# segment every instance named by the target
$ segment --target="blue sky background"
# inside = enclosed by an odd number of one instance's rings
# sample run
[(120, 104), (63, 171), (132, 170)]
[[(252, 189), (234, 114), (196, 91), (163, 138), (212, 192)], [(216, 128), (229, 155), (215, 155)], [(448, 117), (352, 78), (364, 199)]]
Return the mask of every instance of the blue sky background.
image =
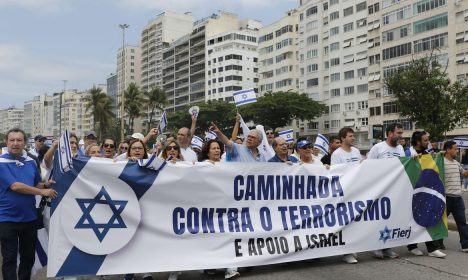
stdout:
[(268, 25), (284, 16), (286, 11), (298, 6), (299, 0), (129, 0), (0, 0), (0, 109), (11, 106), (22, 107), (24, 102), (37, 94), (58, 92), (63, 89), (63, 80), (68, 80), (67, 89), (77, 89), (82, 90), (90, 88), (95, 84), (105, 84), (108, 75), (116, 70), (116, 53), (122, 42), (121, 30), (117, 24), (126, 23), (131, 26), (126, 32), (126, 44), (139, 44), (141, 29), (158, 14), (166, 10), (181, 12), (191, 11), (197, 19), (216, 13), (219, 9), (236, 13), (242, 18), (252, 18), (262, 21), (263, 25)]

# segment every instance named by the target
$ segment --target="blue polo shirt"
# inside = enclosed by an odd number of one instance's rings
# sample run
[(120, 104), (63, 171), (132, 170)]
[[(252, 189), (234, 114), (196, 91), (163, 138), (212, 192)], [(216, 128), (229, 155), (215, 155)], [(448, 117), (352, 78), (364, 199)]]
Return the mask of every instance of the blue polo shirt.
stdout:
[[(272, 157), (272, 158), (267, 161), (269, 162), (286, 162), (282, 160), (275, 154), (276, 155)], [(292, 156), (288, 155), (287, 160), (293, 163), (298, 163), (298, 159)]]
[(24, 156), (17, 160), (8, 153), (0, 156), (0, 222), (29, 222), (37, 219), (37, 214), (35, 206), (35, 196), (18, 193), (10, 189), (11, 185), (16, 182), (20, 182), (30, 186), (34, 187), (41, 181), (39, 171), (34, 160), (30, 157)]

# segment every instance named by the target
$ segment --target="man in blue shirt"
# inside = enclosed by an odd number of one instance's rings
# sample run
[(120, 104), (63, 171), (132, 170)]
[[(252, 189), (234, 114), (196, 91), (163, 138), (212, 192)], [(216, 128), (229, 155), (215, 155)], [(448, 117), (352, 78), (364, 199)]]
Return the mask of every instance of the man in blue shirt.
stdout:
[(290, 164), (298, 162), (297, 158), (288, 155), (288, 145), (283, 137), (275, 137), (271, 143), (273, 148), (275, 152), (275, 156), (268, 160), (268, 162), (282, 162)]
[[(35, 246), (37, 233), (35, 223), (37, 216), (35, 205), (35, 195), (40, 195), (54, 198), (58, 195), (54, 189), (48, 189), (48, 185), (40, 182), (41, 178), (36, 163), (32, 158), (28, 157), (24, 150), (26, 141), (26, 134), (20, 129), (11, 129), (7, 133), (5, 138), (8, 152), (0, 156), (0, 231), (1, 251), (3, 259), (2, 268), (2, 275), (5, 280), (15, 279), (25, 280), (31, 278), (31, 270), (35, 260)], [(17, 275), (17, 265), (18, 251), (20, 255), (20, 262)]]

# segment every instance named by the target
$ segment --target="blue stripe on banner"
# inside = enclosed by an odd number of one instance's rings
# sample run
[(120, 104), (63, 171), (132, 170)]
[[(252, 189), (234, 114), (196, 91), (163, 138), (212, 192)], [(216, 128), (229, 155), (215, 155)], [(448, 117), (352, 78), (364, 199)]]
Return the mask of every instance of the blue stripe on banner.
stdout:
[(72, 159), (71, 150), (69, 134), (68, 130), (66, 130), (66, 139), (67, 141), (65, 142), (66, 150), (67, 164), (69, 167), (72, 163)]
[(279, 134), (277, 135), (282, 135), (290, 133), (294, 133), (293, 132), (292, 128), (291, 130), (287, 130), (279, 132)]
[(152, 156), (147, 162), (145, 166), (146, 167), (150, 166), (151, 164), (157, 157), (154, 153)]
[(318, 138), (322, 139), (325, 143), (329, 144), (329, 140), (327, 138), (320, 134), (318, 134), (317, 137)]
[(254, 92), (254, 90), (252, 89), (248, 89), (239, 91), (233, 93), (233, 97), (234, 96), (245, 93), (250, 92)]
[(122, 172), (122, 173), (118, 178), (125, 182), (132, 188), (136, 195), (137, 199), (140, 199), (145, 193), (152, 185), (156, 179), (159, 172), (154, 170), (149, 169), (140, 167), (136, 162), (129, 161)]
[(69, 171), (65, 173), (61, 173), (58, 165), (58, 161), (59, 155), (57, 150), (54, 156), (53, 179), (58, 183), (54, 185), (54, 189), (58, 192), (58, 196), (54, 199), (52, 199), (51, 204), (51, 211), (50, 215), (52, 216), (56, 208), (70, 187), (74, 180), (75, 180), (79, 173), (85, 166), (89, 159), (86, 157), (82, 157), (78, 159), (74, 159), (74, 167)]
[(60, 269), (57, 273), (56, 277), (65, 276), (70, 276), (91, 275), (95, 275), (98, 271), (105, 259), (106, 255), (93, 255), (83, 252), (77, 248), (73, 247)]
[(236, 106), (250, 103), (256, 102), (257, 99), (255, 98), (250, 98), (252, 99), (247, 99), (236, 103)]
[(325, 154), (329, 153), (328, 152), (322, 145), (318, 144), (314, 144), (314, 148), (315, 147), (319, 149)]
[(46, 266), (47, 264), (47, 259), (48, 261), (47, 255), (44, 250), (42, 246), (42, 245), (39, 240), (36, 240), (36, 252), (40, 263), (42, 267)]

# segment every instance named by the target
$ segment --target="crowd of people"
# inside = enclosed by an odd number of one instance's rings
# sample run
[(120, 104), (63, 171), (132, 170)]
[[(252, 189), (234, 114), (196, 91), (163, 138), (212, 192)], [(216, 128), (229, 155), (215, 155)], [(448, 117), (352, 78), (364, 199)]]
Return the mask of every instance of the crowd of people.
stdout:
[[(315, 164), (329, 168), (334, 165), (343, 164), (358, 164), (367, 159), (384, 159), (409, 156), (416, 159), (423, 154), (431, 153), (429, 135), (426, 131), (416, 131), (412, 133), (409, 147), (404, 147), (403, 126), (397, 123), (386, 126), (386, 140), (375, 144), (366, 155), (355, 147), (355, 135), (353, 129), (348, 127), (342, 128), (337, 135), (330, 136), (328, 153), (321, 155), (309, 138), (300, 138), (290, 144), (283, 137), (276, 137), (272, 129), (267, 128), (263, 131), (253, 128), (244, 136), (239, 135), (240, 116), (238, 114), (232, 134), (228, 136), (213, 122), (202, 146), (191, 145), (196, 126), (196, 117), (192, 116), (191, 128), (181, 127), (175, 135), (158, 136), (158, 129), (152, 128), (146, 136), (140, 133), (135, 133), (120, 143), (109, 137), (103, 137), (99, 144), (97, 134), (93, 131), (86, 132), (82, 142), (74, 133), (70, 133), (69, 143), (74, 158), (87, 157), (100, 157), (115, 161), (123, 161), (145, 159), (154, 154), (176, 165), (178, 161), (198, 162), (205, 161), (215, 164), (222, 162), (271, 162), (291, 165), (298, 164)], [(0, 159), (0, 231), (3, 279), (30, 279), (34, 257), (38, 214), (35, 196), (54, 198), (58, 195), (53, 188), (54, 180), (50, 177), (55, 152), (58, 148), (58, 141), (54, 141), (50, 148), (44, 144), (46, 138), (40, 135), (36, 136), (33, 146), (28, 150), (26, 135), (21, 129), (12, 129), (6, 134), (5, 143)], [(465, 207), (461, 192), (466, 191), (467, 183), (463, 183), (463, 177), (468, 177), (468, 153), (464, 158), (464, 167), (457, 161), (459, 150), (455, 142), (447, 140), (443, 146), (445, 173), (446, 210), (448, 215), (453, 215), (458, 229), (462, 251), (468, 254), (468, 227), (465, 214)], [(428, 256), (440, 258), (445, 257), (443, 240), (426, 242)], [(375, 258), (398, 258), (399, 254), (388, 248), (372, 252)], [(268, 156), (259, 149), (265, 136), (275, 155)], [(418, 256), (425, 255), (416, 244), (409, 244), (408, 253)], [(343, 256), (343, 261), (351, 264), (359, 262), (357, 254), (348, 254)], [(225, 279), (241, 276), (236, 268), (226, 268)], [(168, 280), (176, 280), (181, 272), (172, 272)], [(134, 275), (128, 274), (123, 279), (132, 279)], [(150, 274), (146, 274), (143, 279), (152, 279)], [(207, 269), (206, 273), (214, 272)], [(149, 147), (152, 142), (156, 143)]]

